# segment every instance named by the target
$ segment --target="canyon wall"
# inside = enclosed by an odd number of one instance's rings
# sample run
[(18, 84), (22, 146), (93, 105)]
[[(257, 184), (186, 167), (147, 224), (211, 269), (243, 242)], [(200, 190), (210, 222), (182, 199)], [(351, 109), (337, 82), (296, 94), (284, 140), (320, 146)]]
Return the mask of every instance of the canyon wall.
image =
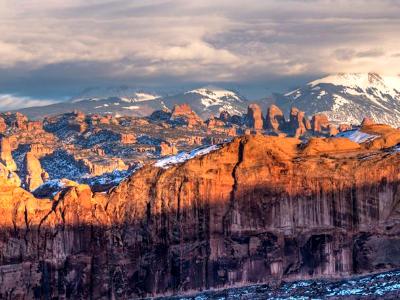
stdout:
[(346, 139), (319, 139), (303, 146), (298, 139), (255, 135), (235, 139), (218, 150), (167, 169), (145, 166), (108, 193), (93, 194), (87, 185), (70, 186), (58, 194), (54, 200), (36, 199), (21, 189), (4, 183), (0, 189), (0, 298), (16, 299), (47, 298), (55, 297), (77, 299), (135, 298), (159, 294), (178, 294), (188, 290), (196, 290), (259, 282), (279, 283), (283, 279), (339, 277), (400, 267), (399, 198), (400, 155), (393, 149), (374, 150), (364, 148)]

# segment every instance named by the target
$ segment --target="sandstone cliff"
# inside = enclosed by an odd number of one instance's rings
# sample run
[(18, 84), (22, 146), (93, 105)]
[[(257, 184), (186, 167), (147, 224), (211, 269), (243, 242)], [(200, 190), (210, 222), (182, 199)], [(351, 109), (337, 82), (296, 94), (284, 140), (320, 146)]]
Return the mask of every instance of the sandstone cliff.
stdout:
[(142, 296), (255, 282), (278, 282), (283, 279), (331, 277), (386, 270), (400, 266), (400, 196), (399, 192), (400, 154), (393, 148), (381, 150), (339, 139), (318, 139), (305, 146), (296, 138), (267, 137), (258, 135), (237, 138), (217, 151), (165, 169), (152, 166), (145, 166), (108, 193), (93, 194), (87, 185), (66, 186), (53, 200), (39, 199), (14, 186), (3, 185), (0, 191), (1, 228), (0, 233), (0, 298), (40, 298), (61, 297), (75, 299), (137, 298)]

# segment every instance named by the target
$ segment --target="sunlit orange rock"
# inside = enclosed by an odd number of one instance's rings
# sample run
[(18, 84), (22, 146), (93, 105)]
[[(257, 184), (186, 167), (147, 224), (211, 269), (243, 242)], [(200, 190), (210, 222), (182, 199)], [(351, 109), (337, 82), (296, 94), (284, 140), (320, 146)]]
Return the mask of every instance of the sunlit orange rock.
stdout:
[(10, 142), (10, 138), (6, 137), (0, 137), (0, 163), (2, 163), (11, 171), (15, 171), (17, 170), (17, 166), (12, 156), (11, 146)]
[(268, 109), (266, 117), (266, 128), (269, 129), (277, 131), (282, 131), (284, 128), (286, 122), (285, 121), (284, 115), (280, 108), (275, 105), (271, 105)]
[(257, 131), (262, 130), (264, 126), (264, 122), (261, 109), (258, 104), (250, 104), (248, 107), (246, 118), (247, 120), (248, 126), (252, 128)]

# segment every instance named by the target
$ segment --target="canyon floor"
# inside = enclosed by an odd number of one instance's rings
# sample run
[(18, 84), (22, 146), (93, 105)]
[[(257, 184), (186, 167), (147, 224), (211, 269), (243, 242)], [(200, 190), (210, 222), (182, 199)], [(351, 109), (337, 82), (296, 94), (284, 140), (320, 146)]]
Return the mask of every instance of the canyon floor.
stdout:
[(256, 285), (227, 289), (216, 291), (207, 291), (202, 293), (192, 294), (188, 294), (185, 296), (159, 297), (154, 299), (161, 300), (210, 300), (217, 299), (221, 300), (246, 299), (250, 300), (277, 299), (290, 299), (294, 300), (315, 299), (396, 299), (400, 298), (400, 271), (387, 272), (366, 276), (356, 277), (339, 280), (315, 280), (303, 281), (285, 282), (277, 287), (272, 287), (268, 285)]

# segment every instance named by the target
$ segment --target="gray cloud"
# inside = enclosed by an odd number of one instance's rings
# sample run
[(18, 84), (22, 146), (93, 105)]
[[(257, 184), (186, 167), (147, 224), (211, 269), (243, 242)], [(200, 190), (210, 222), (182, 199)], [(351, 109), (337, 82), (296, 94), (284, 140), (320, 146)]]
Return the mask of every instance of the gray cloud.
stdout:
[(277, 80), (292, 82), (293, 77), (306, 78), (332, 72), (361, 72), (374, 71), (385, 73), (397, 74), (400, 67), (399, 55), (393, 49), (399, 49), (400, 2), (392, 0), (312, 0), (248, 1), (207, 0), (203, 1), (163, 0), (145, 1), (111, 0), (43, 0), (19, 1), (5, 0), (0, 2), (0, 93), (14, 94), (18, 92), (37, 98), (68, 96), (87, 86), (118, 83), (147, 86), (160, 86), (218, 82), (241, 85), (252, 82), (276, 84)]

